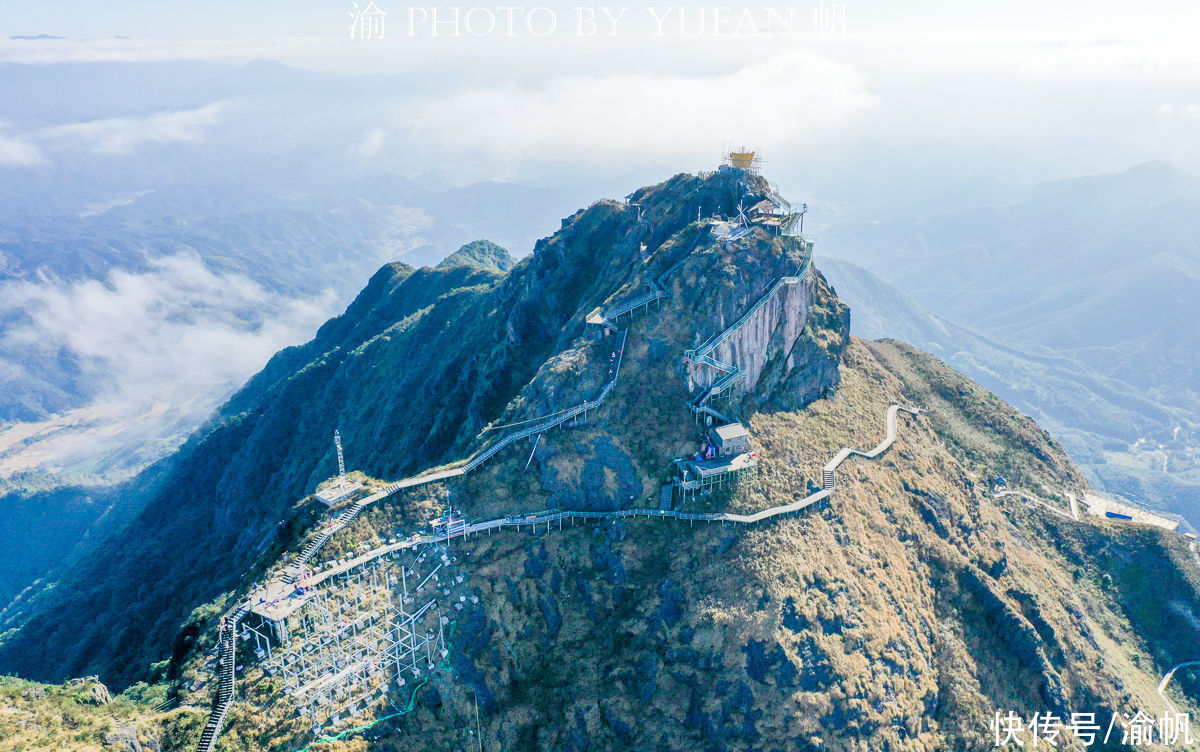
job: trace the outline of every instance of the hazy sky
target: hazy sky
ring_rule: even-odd
[[[975,3],[951,0],[911,3],[888,1],[603,6],[572,2],[422,4],[375,0],[386,14],[383,39],[350,39],[349,29],[356,7],[350,0],[215,0],[203,3],[131,2],[7,2],[0,18],[0,60],[34,62],[74,60],[271,59],[302,67],[357,74],[409,72],[436,81],[436,91],[364,132],[364,145],[383,145],[397,129],[481,164],[480,175],[504,176],[503,164],[533,156],[607,163],[624,152],[634,161],[657,155],[663,162],[706,158],[731,140],[748,141],[784,160],[870,141],[895,144],[945,141],[1022,152],[1053,174],[1112,170],[1149,158],[1168,159],[1190,169],[1200,169],[1194,148],[1200,116],[1200,4],[1182,1],[1141,3],[1101,1]],[[58,34],[67,40],[8,40],[8,36]],[[780,17],[791,20],[791,34],[767,25]],[[581,13],[595,18],[596,26],[579,26]],[[513,33],[508,35],[503,8],[509,6]],[[454,6],[460,7],[458,27],[450,23]],[[435,12],[444,23],[435,29],[429,22]]]

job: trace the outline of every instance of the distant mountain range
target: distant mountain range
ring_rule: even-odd
[[[1015,204],[972,209],[926,219],[846,227],[823,234],[820,247],[835,258],[824,262],[839,293],[850,302],[856,334],[871,337],[895,337],[927,349],[1034,415],[1058,436],[1090,475],[1105,486],[1200,520],[1200,476],[1196,464],[1200,433],[1200,308],[1200,179],[1161,163],[1148,163],[1118,174],[1043,185]]]

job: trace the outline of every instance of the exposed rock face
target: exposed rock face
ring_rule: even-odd
[[[105,746],[116,752],[140,752],[144,749],[139,739],[136,726],[129,724],[116,724],[112,731],[107,734],[104,739]]]
[[[818,281],[812,276],[807,276],[800,282],[776,285],[776,280],[765,280],[767,287],[759,292],[759,298],[774,286],[770,297],[739,327],[718,344],[711,354],[716,360],[734,365],[745,374],[741,387],[744,391],[758,391],[759,381],[770,360],[781,357],[785,359],[785,369],[790,372],[799,366],[792,352],[807,324],[812,303],[817,293]],[[693,390],[706,388],[723,375],[721,371],[705,365],[687,364],[688,387]],[[758,302],[753,298],[743,305],[748,308]]]
[[[797,239],[778,236],[760,229],[720,253],[703,254],[691,265],[685,264],[680,274],[688,280],[674,287],[695,286],[687,305],[698,323],[688,342],[691,349],[738,324],[711,352],[712,359],[737,367],[744,376],[717,403],[725,403],[735,418],[744,418],[749,412],[769,404],[794,409],[831,392],[838,382],[837,362],[849,339],[849,310],[835,295],[816,267],[810,269],[797,282],[779,283],[782,278],[796,277],[804,262],[804,253]],[[710,365],[686,363],[684,367],[685,386],[692,395],[699,395],[727,373]]]
[[[850,342],[850,312],[848,307],[837,298],[819,271],[815,268],[804,284],[813,290],[807,297],[809,304],[803,330],[792,340],[790,349],[786,347],[787,329],[783,326],[784,334],[773,337],[766,350],[766,360],[755,387],[744,396],[743,402],[758,409],[770,406],[785,409],[801,408],[820,398],[831,396],[840,381],[839,365],[842,354]],[[801,295],[800,289],[789,292],[789,301]]]
[[[613,510],[644,498],[653,490],[636,465],[626,444],[607,435],[596,435],[588,440],[576,442],[555,442],[553,446],[548,445],[540,465],[542,488],[549,493],[554,505],[569,509]]]
[[[79,691],[76,695],[80,702],[93,705],[106,705],[112,701],[111,692],[95,675],[81,679],[73,680],[66,685],[70,687],[77,687]]]

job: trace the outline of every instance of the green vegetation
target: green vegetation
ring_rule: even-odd
[[[447,257],[436,266],[440,269],[447,269],[458,266],[464,266],[482,269],[489,269],[503,273],[509,271],[516,263],[506,250],[500,246],[482,238],[462,246],[459,250]]]
[[[69,681],[61,685],[49,685],[8,677],[0,677],[0,748],[8,752],[41,752],[51,750],[69,750],[73,752],[93,752],[160,747],[165,750],[182,749],[203,722],[203,713],[195,709],[181,709],[156,713],[147,697],[156,698],[157,693],[144,687],[115,696],[94,677]]]

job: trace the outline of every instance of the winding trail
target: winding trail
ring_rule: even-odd
[[[423,474],[392,483],[380,491],[358,500],[340,514],[302,549],[295,561],[278,575],[277,579],[267,584],[267,593],[293,590],[306,565],[333,535],[346,527],[364,508],[401,490],[464,475],[519,439],[548,430],[600,405],[608,395],[617,382],[628,332],[627,328],[621,331],[612,376],[594,399],[544,417],[527,427],[508,434],[458,467]],[[199,752],[212,752],[233,700],[235,684],[235,667],[236,653],[235,634],[237,625],[252,608],[252,601],[245,599],[237,603],[221,616],[218,643],[218,681],[217,702],[202,733],[198,748]]]
[[[341,562],[306,579],[307,588],[311,588],[329,578],[353,569],[381,556],[403,550],[509,527],[519,530],[523,527],[535,528],[564,520],[613,520],[637,517],[743,524],[753,524],[776,517],[798,513],[833,495],[836,480],[834,471],[852,455],[875,460],[895,443],[898,431],[898,414],[901,410],[916,417],[920,412],[918,408],[892,404],[885,413],[885,438],[871,450],[844,448],[823,467],[823,488],[792,503],[769,508],[750,514],[723,512],[704,513],[644,508],[634,508],[610,511],[550,510],[504,517],[465,525],[449,534],[417,535],[373,549],[358,556]],[[272,608],[255,607],[254,611],[270,618],[284,618],[305,602],[309,596],[295,593],[293,588],[290,594],[280,594],[279,606]]]
[[[381,490],[357,501],[331,521],[330,525],[304,547],[294,563],[282,573],[280,580],[287,585],[294,584],[299,578],[308,562],[334,534],[347,526],[364,508],[401,490],[465,475],[517,440],[546,431],[599,406],[613,389],[618,379],[628,333],[627,329],[621,331],[612,376],[594,399],[538,419],[531,425],[508,434],[458,467],[423,474],[392,483]]]
[[[1006,489],[992,493],[992,498],[1001,498],[1007,496],[1019,497],[1040,505],[1048,511],[1062,518],[1078,522],[1080,518],[1076,501],[1074,496],[1070,494],[1071,512],[1066,512],[1054,505],[1032,494],[1021,489]]]
[[[1191,666],[1200,666],[1200,661],[1188,661],[1173,666],[1164,676],[1157,688],[1157,692],[1163,700],[1169,712],[1174,713],[1178,713],[1178,709],[1170,699],[1166,696],[1165,691],[1174,674],[1178,669]]]
[[[283,584],[292,585],[299,579],[309,561],[335,533],[347,526],[364,508],[400,490],[461,476],[478,467],[506,447],[519,440],[548,430],[600,406],[617,383],[630,328],[618,329],[616,320],[640,307],[670,295],[665,286],[665,279],[681,266],[710,233],[703,228],[680,258],[649,284],[649,292],[595,311],[586,318],[586,323],[618,332],[619,342],[615,349],[617,355],[611,377],[594,399],[537,419],[530,425],[506,435],[459,466],[419,475],[390,484],[380,491],[358,500],[332,521],[327,529],[307,544],[295,561],[281,576]],[[805,256],[796,274],[777,278],[737,321],[711,338],[697,349],[684,351],[684,359],[725,368],[729,373],[687,405],[693,412],[710,414],[727,422],[733,422],[708,406],[706,402],[718,393],[713,391],[720,382],[722,391],[743,375],[736,365],[719,363],[710,355],[718,345],[747,323],[783,286],[802,283],[812,268],[812,244],[799,238]]]
[[[869,451],[843,447],[823,468],[823,488],[790,504],[773,507],[750,514],[723,512],[706,513],[642,508],[605,511],[552,510],[505,517],[463,526],[452,533],[413,537],[377,548],[317,574],[306,582],[309,589],[327,579],[389,553],[507,527],[534,528],[545,523],[548,531],[552,523],[564,520],[612,520],[639,517],[739,524],[753,524],[777,517],[798,513],[832,496],[836,483],[835,471],[852,455],[875,460],[895,443],[898,431],[898,412],[903,411],[913,416],[919,415],[920,408],[892,404],[885,412],[885,438]],[[222,616],[219,646],[219,681],[218,702],[203,733],[199,747],[200,752],[212,752],[216,739],[233,699],[235,681],[234,666],[236,625],[252,608],[249,599],[239,602]],[[296,593],[289,583],[287,587],[293,594],[278,598],[278,607],[267,611],[268,616],[285,617],[308,599]]]

